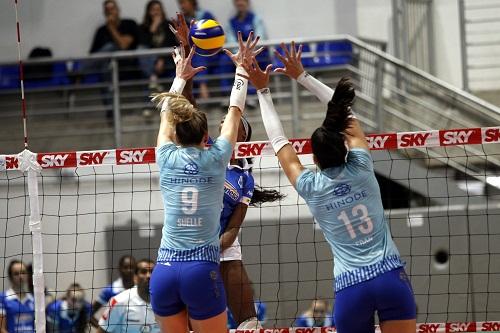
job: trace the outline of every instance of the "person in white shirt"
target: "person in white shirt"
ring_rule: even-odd
[[[98,333],[110,332],[111,333],[160,333],[160,329],[155,320],[155,317],[151,307],[150,300],[149,286],[151,274],[154,267],[154,262],[149,259],[140,259],[136,265],[136,273],[135,278],[136,284],[133,288],[126,290],[111,298],[108,304],[105,312],[99,321]]]

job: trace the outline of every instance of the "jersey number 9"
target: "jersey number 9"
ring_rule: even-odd
[[[185,214],[190,215],[195,214],[197,210],[198,206],[198,196],[199,192],[197,188],[193,187],[188,187],[184,189],[183,190],[181,194],[182,210]]]

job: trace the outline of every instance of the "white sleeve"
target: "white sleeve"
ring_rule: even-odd
[[[277,113],[274,106],[269,88],[264,88],[257,91],[261,112],[262,118],[266,132],[273,148],[276,153],[287,144],[289,144],[289,142],[285,135],[281,122]]]
[[[332,98],[335,91],[320,81],[318,80],[308,73],[304,71],[297,79],[298,84],[299,83],[316,96],[323,104],[327,104]]]

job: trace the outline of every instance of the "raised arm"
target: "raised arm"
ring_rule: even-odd
[[[295,42],[291,42],[290,50],[285,44],[281,43],[281,48],[283,55],[279,52],[275,51],[276,55],[284,65],[284,67],[275,69],[275,72],[284,74],[290,78],[296,80],[319,99],[323,104],[328,105],[328,112],[336,112],[337,108],[335,104],[339,105],[341,103],[340,99],[345,95],[346,91],[341,91],[337,94],[334,94],[335,91],[305,71],[301,62],[302,50],[302,44],[297,49]],[[368,149],[368,144],[360,124],[351,110],[351,119],[350,124],[346,131],[346,142],[350,148],[361,148]]]
[[[273,103],[270,90],[268,87],[269,83],[269,76],[271,71],[272,65],[268,65],[264,71],[262,70],[254,57],[251,59],[246,58],[243,67],[247,71],[249,80],[258,91],[257,92],[264,126],[269,139],[289,181],[295,186],[297,177],[301,174],[304,169],[295,151],[286,137],[280,120]]]
[[[182,94],[182,93],[187,81],[193,77],[198,73],[205,69],[205,67],[192,68],[191,61],[194,54],[194,48],[191,48],[189,55],[186,58],[186,53],[182,44],[181,43],[180,50],[176,48],[176,51],[172,55],[176,64],[176,76],[169,92],[175,94]],[[153,97],[153,103],[162,100],[164,101],[159,106],[161,109],[161,118],[160,127],[157,140],[157,145],[158,147],[167,142],[175,142],[175,138],[174,129],[168,121],[168,98],[162,98],[162,93]]]
[[[221,128],[221,136],[229,140],[233,147],[236,142],[239,125],[241,116],[244,110],[248,86],[248,80],[246,77],[246,73],[242,66],[245,58],[257,55],[264,49],[254,50],[260,38],[258,35],[255,39],[252,31],[246,42],[243,42],[241,32],[238,32],[238,39],[239,47],[238,52],[235,54],[225,48],[224,51],[230,58],[236,66],[236,70],[235,79],[231,93],[228,113]]]
[[[290,49],[283,43],[281,44],[281,48],[283,55],[279,52],[275,50],[275,55],[279,58],[284,65],[284,67],[275,69],[275,72],[284,74],[290,78],[295,80],[313,94],[325,105],[331,100],[334,90],[329,87],[318,80],[304,70],[301,60],[302,52],[302,45],[299,45],[298,50],[296,47],[295,42],[292,42]]]
[[[186,22],[184,17],[181,13],[177,13],[176,19],[172,18],[171,21],[170,29],[173,33],[177,39],[180,44],[184,46],[185,53],[190,53],[189,42],[189,28]],[[187,80],[182,94],[193,106],[197,107],[197,104],[193,94],[193,78],[189,78],[191,79]],[[194,21],[195,20],[191,21],[191,26]]]

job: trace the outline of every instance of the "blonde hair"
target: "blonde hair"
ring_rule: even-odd
[[[201,144],[204,134],[208,132],[208,128],[206,114],[200,111],[189,102],[184,96],[173,93],[160,93],[152,96],[152,102],[157,104],[155,105],[163,111],[168,111],[167,116],[167,120],[172,127],[176,129],[176,136],[179,143],[185,145]]]

